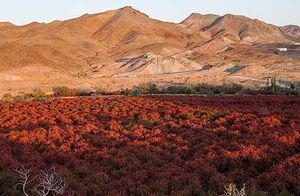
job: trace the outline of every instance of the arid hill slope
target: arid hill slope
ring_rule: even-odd
[[[138,78],[139,82],[146,81],[154,76],[161,78],[165,82],[177,82],[174,78],[191,77],[197,78],[211,74],[215,76],[214,81],[223,80],[226,75],[224,71],[226,67],[236,64],[255,63],[256,74],[250,77],[262,77],[272,72],[279,72],[283,65],[286,70],[291,62],[297,67],[298,62],[294,63],[294,59],[288,56],[265,51],[260,49],[259,45],[272,43],[295,44],[294,36],[298,36],[296,28],[280,28],[276,26],[242,16],[230,15],[225,16],[193,14],[179,24],[165,22],[153,19],[142,13],[130,7],[125,7],[117,10],[113,10],[97,14],[87,14],[80,17],[64,21],[56,21],[47,24],[35,22],[24,26],[16,26],[10,23],[0,23],[0,79],[8,84],[13,81],[14,85],[9,89],[14,89],[16,84],[12,78],[17,78],[22,84],[22,89],[25,84],[43,85],[76,84],[86,83],[93,86],[98,84],[98,79],[113,80],[117,78],[130,78],[126,84],[133,85],[137,82],[132,77]],[[212,65],[212,69],[204,73],[195,71],[201,69],[208,64]],[[288,69],[291,74],[285,77],[298,77],[298,69],[292,70]],[[270,71],[270,67],[277,66],[274,70]]]
[[[281,27],[281,30],[287,34],[296,38],[300,39],[300,27],[296,25],[288,25]]]

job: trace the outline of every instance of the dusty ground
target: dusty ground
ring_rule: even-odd
[[[37,87],[48,93],[52,93],[53,87],[66,86],[73,88],[84,89],[95,89],[99,88],[108,91],[115,91],[133,87],[140,84],[153,83],[158,84],[159,86],[183,84],[188,85],[190,84],[205,83],[213,85],[221,85],[224,83],[233,83],[240,84],[246,87],[256,88],[261,87],[266,85],[266,77],[271,76],[275,76],[288,80],[300,78],[300,73],[298,72],[293,73],[287,72],[281,72],[281,69],[277,70],[275,68],[272,70],[266,69],[257,69],[257,65],[250,65],[239,72],[231,75],[226,72],[226,69],[231,68],[233,65],[226,65],[214,68],[210,70],[200,71],[185,72],[170,74],[162,74],[147,76],[136,76],[124,77],[120,76],[110,77],[96,77],[82,78],[70,77],[57,74],[56,78],[53,76],[45,79],[33,78],[22,78],[22,76],[16,75],[2,75],[0,82],[0,95],[8,93],[14,95],[16,95],[21,92],[30,92]]]

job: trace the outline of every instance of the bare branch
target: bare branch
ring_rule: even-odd
[[[36,193],[41,196],[45,196],[47,195],[51,192],[55,192],[57,194],[63,194],[64,191],[66,187],[66,184],[61,178],[55,171],[55,169],[51,169],[53,170],[45,171],[41,171],[42,174],[40,178],[40,182],[35,188]]]
[[[29,195],[26,191],[26,187],[31,181],[35,179],[35,175],[34,177],[31,177],[30,174],[31,170],[27,169],[24,169],[23,167],[20,169],[15,169],[14,171],[19,175],[20,179],[19,183],[16,184],[15,187],[20,186],[22,186],[22,189],[25,196],[29,196]]]

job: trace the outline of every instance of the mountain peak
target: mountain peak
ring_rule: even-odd
[[[0,27],[8,27],[15,26],[15,25],[9,22],[0,22]]]
[[[193,13],[187,18],[191,18],[202,17],[203,15],[199,13],[193,12],[195,13]]]
[[[208,26],[215,20],[219,17],[218,15],[208,14],[204,15],[197,13],[192,13],[190,16],[180,23],[180,24],[184,26],[186,30],[190,33],[194,33],[198,31],[207,26]]]
[[[120,9],[122,10],[133,10],[137,11],[131,6],[126,6],[122,8]]]
[[[280,28],[287,30],[288,31],[296,32],[300,32],[300,26],[296,25],[287,25]]]
[[[119,8],[119,13],[123,15],[127,15],[138,16],[145,16],[149,17],[147,15],[137,10],[130,6],[126,6],[124,7],[120,9]]]
[[[225,15],[221,17],[223,18],[221,19],[230,21],[233,20],[252,20],[249,18],[241,15],[229,14],[225,14]]]
[[[296,38],[299,39],[300,39],[300,27],[296,25],[288,25],[280,27],[281,31],[282,31],[286,34]]]
[[[183,23],[194,22],[198,20],[198,21],[201,20],[199,21],[208,20],[206,19],[211,20],[212,18],[215,19],[219,17],[218,15],[210,14],[203,14],[197,13],[193,13],[183,21],[180,23]]]

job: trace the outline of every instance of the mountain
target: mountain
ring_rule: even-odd
[[[269,42],[283,42],[287,41],[285,37],[282,34],[280,30],[277,26],[271,25],[258,20],[252,19],[242,16],[227,14],[221,17],[220,17],[215,20],[209,25],[203,28],[202,30],[209,33],[213,37],[227,37],[235,42],[237,41],[254,43],[256,42],[260,43]]]
[[[247,17],[229,14],[223,15],[225,16],[209,15],[193,14],[181,23],[185,26],[189,34],[189,41],[188,46],[190,49],[197,50],[203,53],[207,52],[210,53],[218,51],[223,49],[232,44],[237,43],[245,44],[272,43],[276,42],[285,43],[289,43],[294,41],[285,36],[282,32],[277,26],[265,23],[261,21],[255,19],[251,19]]]
[[[209,26],[212,22],[218,18],[220,17],[217,15],[210,14],[204,15],[198,13],[194,13],[190,15],[190,16],[180,23],[185,29],[186,31],[190,33],[194,33],[200,30],[205,27]]]
[[[130,7],[125,7],[121,9],[112,17],[100,28],[93,34],[92,38],[96,40],[107,47],[114,50],[114,54],[126,55],[138,52],[149,52],[149,50],[154,50],[153,45],[159,49],[165,46],[169,46],[183,48],[185,42],[183,37],[181,35],[183,34],[182,29],[176,26],[175,24],[163,22],[149,18],[148,16]]]
[[[288,25],[281,27],[281,30],[287,34],[298,39],[300,39],[300,27],[296,25]]]
[[[180,23],[173,23],[156,20],[130,7],[118,9],[96,14],[86,14],[80,17],[63,21],[54,21],[50,23],[39,23],[35,22],[21,26],[17,26],[10,23],[0,23],[0,81],[10,84],[0,88],[15,89],[16,82],[10,78],[18,78],[22,87],[30,89],[38,85],[49,88],[54,85],[67,84],[77,85],[84,82],[90,85],[97,85],[99,80],[114,81],[113,86],[117,85],[116,79],[121,81],[119,87],[126,84],[130,85],[151,80],[155,77],[162,81],[167,82],[181,80],[182,77],[199,77],[195,81],[208,82],[214,78],[214,81],[221,81],[226,75],[223,69],[234,64],[256,62],[255,77],[261,77],[272,72],[270,67],[277,66],[278,70],[285,66],[285,61],[294,62],[294,57],[269,52],[275,49],[273,44],[294,44],[299,32],[299,28],[292,26],[280,28],[274,25],[242,16],[228,14],[223,16],[209,14],[205,15],[194,13]],[[291,77],[297,77],[298,71],[294,69],[287,73]],[[213,65],[211,70],[203,70],[204,65]],[[210,73],[219,78],[211,77],[207,78]],[[298,61],[292,65],[299,66]],[[131,79],[137,77],[138,81]],[[273,45],[272,49],[268,44]],[[112,85],[108,81],[107,85]]]

